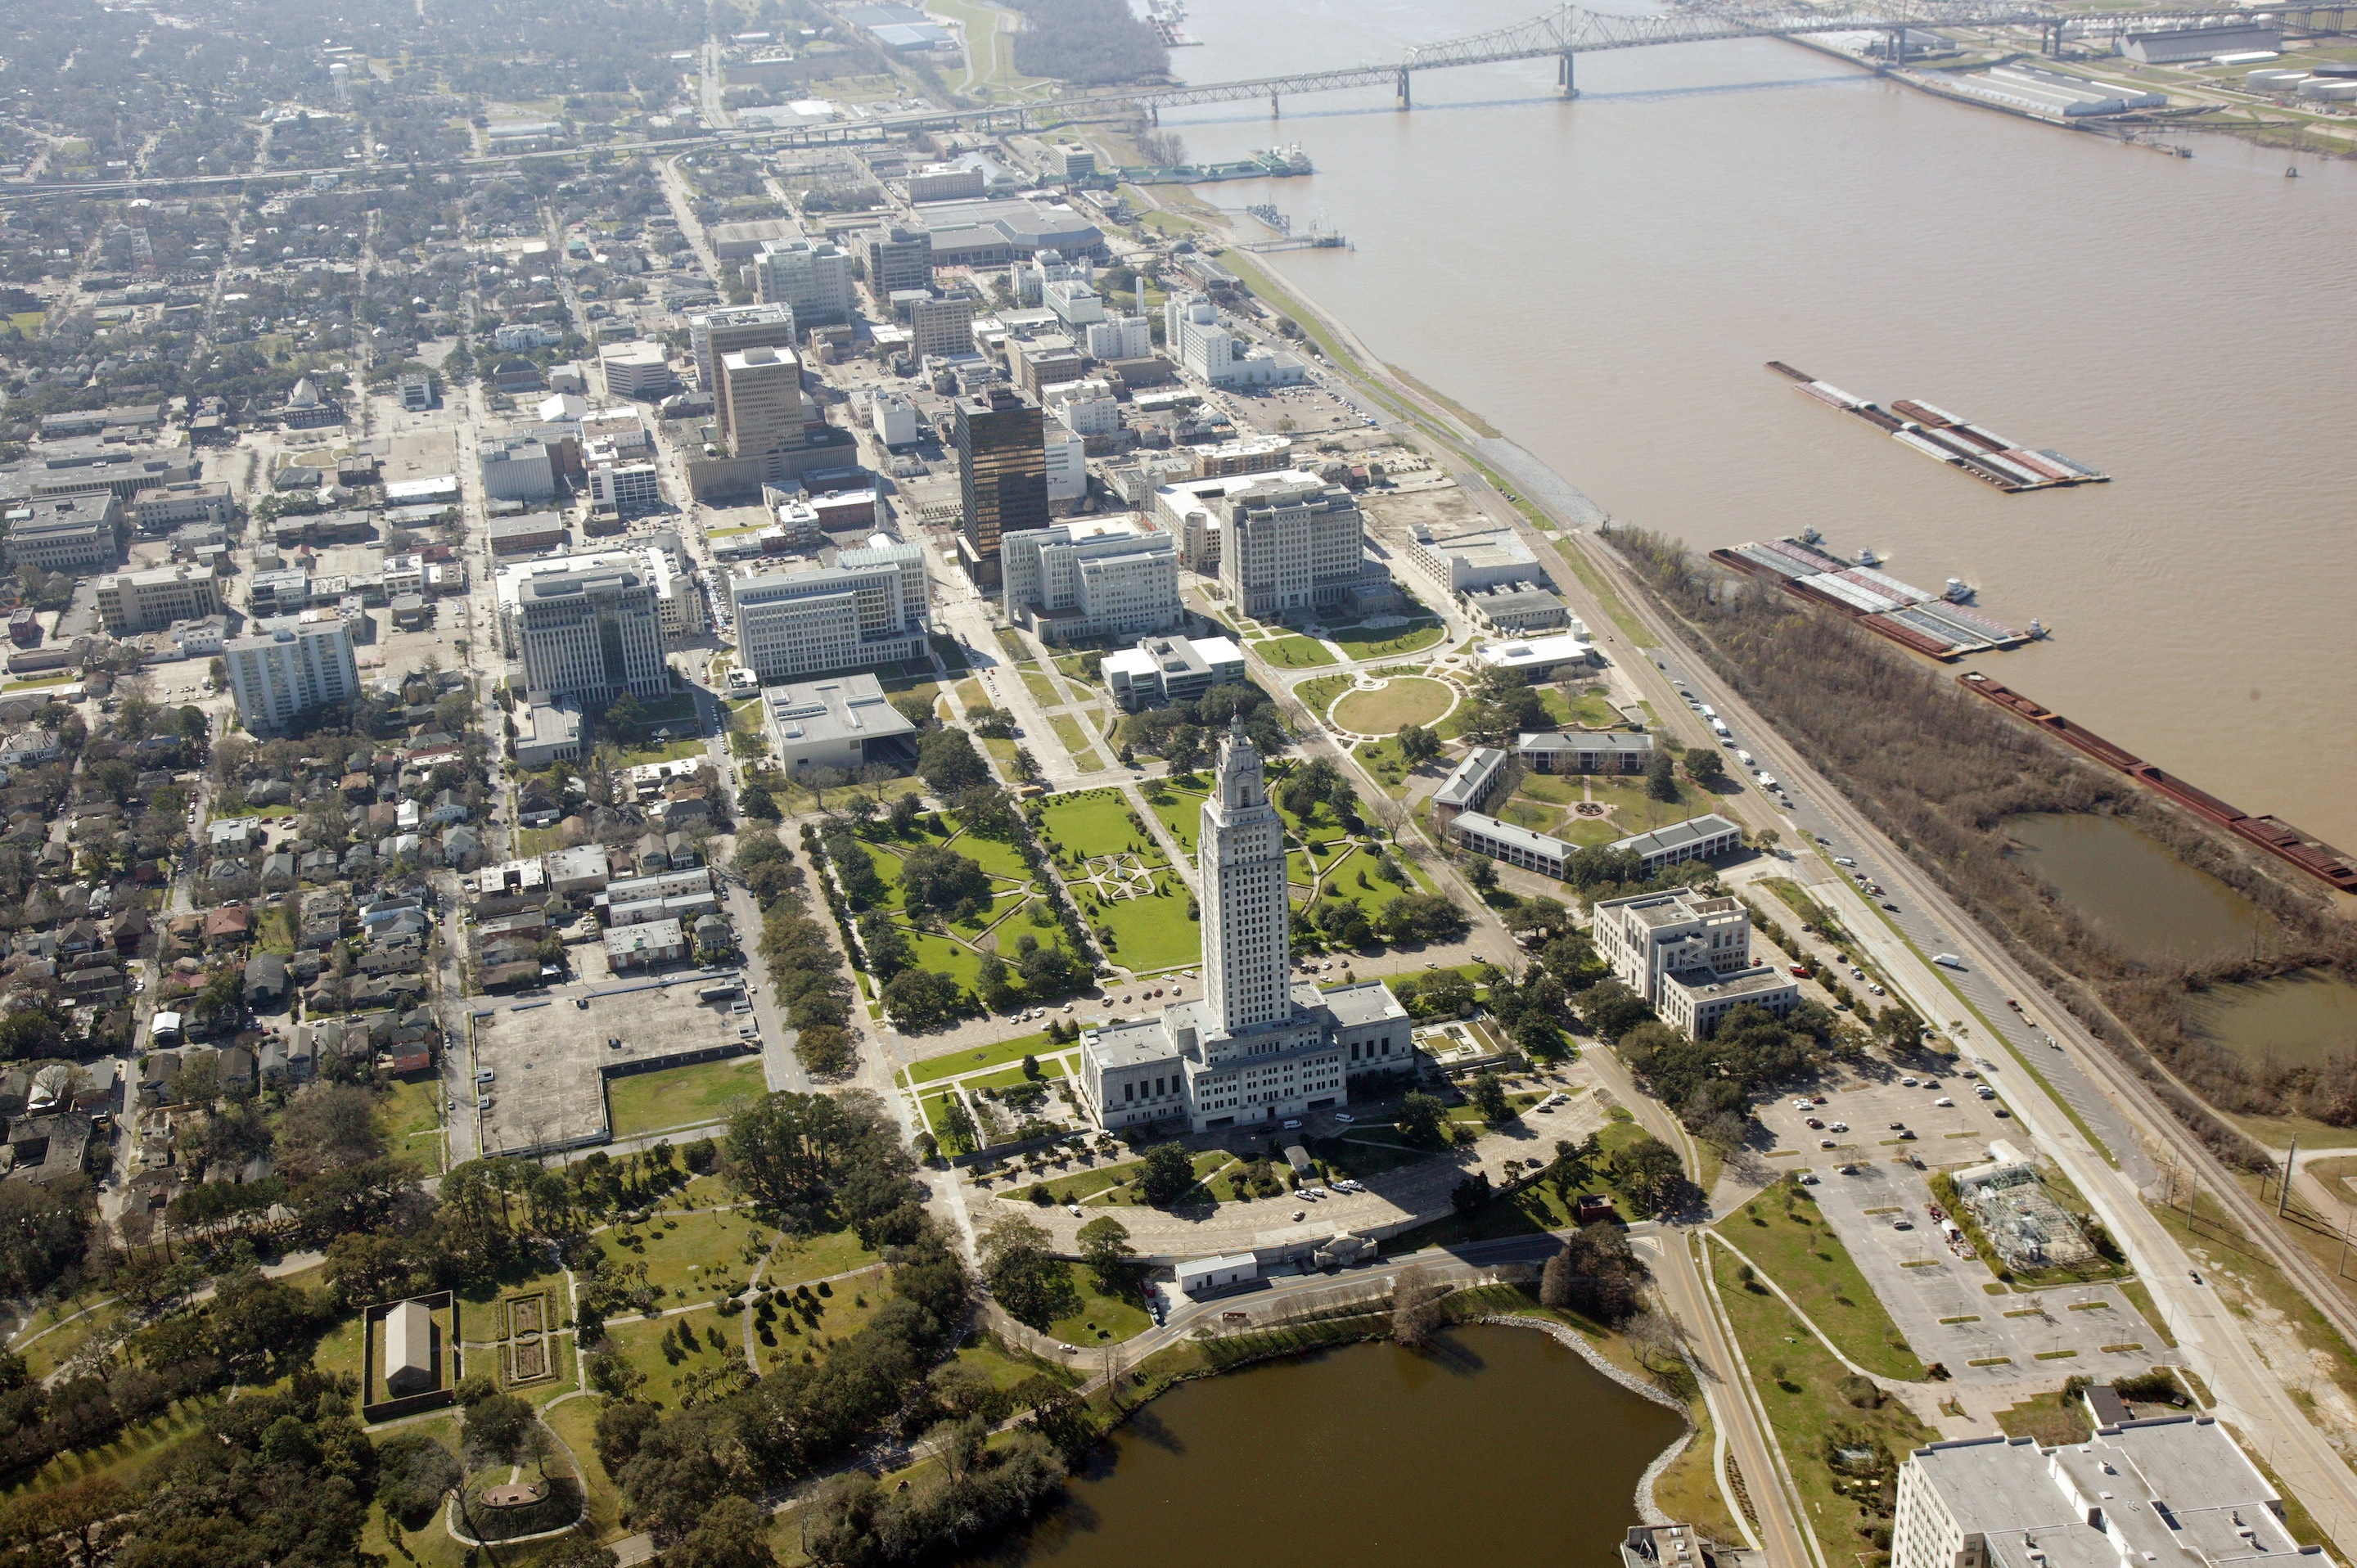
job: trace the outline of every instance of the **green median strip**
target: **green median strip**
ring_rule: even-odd
[[[2011,1364],[2012,1360],[2011,1357],[1994,1357],[1968,1360],[1967,1365],[1973,1367],[2002,1366]]]
[[[2045,1361],[2074,1358],[2080,1353],[2073,1348],[2038,1353],[2035,1359]]]
[[[2120,1353],[2130,1353],[2142,1351],[2146,1348],[2142,1342],[2128,1342],[2125,1343],[2105,1345],[2100,1348],[2103,1353],[2110,1354]]]
[[[2007,1318],[2035,1317],[2047,1316],[2042,1308],[2034,1307],[2007,1311],[2003,1316]]]
[[[1977,1322],[1982,1320],[1978,1315],[1968,1315],[1964,1316],[1946,1317],[1938,1320],[1943,1325],[1959,1325]]]
[[[2110,1310],[2113,1304],[2106,1300],[2094,1300],[2090,1301],[2069,1304],[2067,1311],[2080,1311],[2102,1309]]]

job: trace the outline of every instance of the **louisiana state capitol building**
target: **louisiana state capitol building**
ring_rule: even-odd
[[[1172,1004],[1158,1017],[1104,1025],[1082,1034],[1081,1092],[1101,1125],[1110,1130],[1168,1121],[1197,1132],[1269,1122],[1340,1105],[1359,1083],[1414,1075],[1415,1062],[1407,1015],[1385,985],[1372,981],[1322,992],[1313,982],[1291,978],[1285,824],[1268,795],[1262,759],[1238,718],[1221,743],[1213,788],[1200,818],[1199,859],[1205,987],[1202,999]]]

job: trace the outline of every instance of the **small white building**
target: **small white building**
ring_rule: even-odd
[[[1184,1294],[1197,1299],[1258,1280],[1258,1261],[1251,1252],[1213,1256],[1182,1262],[1176,1266],[1178,1290]]]
[[[913,445],[919,440],[919,424],[915,408],[909,400],[897,394],[878,392],[871,400],[871,420],[876,439],[888,449]]]

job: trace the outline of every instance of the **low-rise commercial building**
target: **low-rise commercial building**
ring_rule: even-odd
[[[1637,855],[1647,875],[1654,875],[1673,865],[1706,860],[1736,852],[1742,847],[1742,828],[1726,818],[1713,812],[1614,842],[1609,848]]]
[[[1460,810],[1449,820],[1445,830],[1455,843],[1466,851],[1559,880],[1565,877],[1571,856],[1577,847],[1562,840],[1495,819],[1480,811]]]
[[[860,671],[823,682],[790,683],[764,689],[762,699],[771,735],[789,775],[802,775],[813,769],[833,769],[848,774],[864,768],[887,767],[908,771],[917,761],[916,726],[890,704],[876,675]]]
[[[1468,590],[1505,583],[1546,581],[1534,554],[1512,529],[1483,525],[1444,532],[1421,523],[1412,525],[1405,551],[1408,562],[1447,596],[1453,597]]]
[[[544,693],[533,694],[515,714],[516,736],[510,748],[516,764],[528,769],[543,768],[556,761],[577,759],[581,753],[584,718],[578,706],[569,702],[553,701]]]
[[[1644,771],[1654,751],[1654,738],[1648,733],[1626,731],[1596,732],[1572,731],[1520,734],[1515,748],[1516,756],[1531,772],[1544,774],[1637,774]]]
[[[1566,632],[1550,637],[1516,639],[1479,644],[1473,652],[1484,667],[1514,671],[1534,683],[1596,667],[1601,663],[1587,627],[1573,617]]]
[[[562,514],[552,511],[541,511],[512,518],[493,519],[490,524],[490,547],[494,556],[529,555],[562,547],[570,537]]]
[[[1487,630],[1510,637],[1527,638],[1558,631],[1570,626],[1572,618],[1565,601],[1541,580],[1507,582],[1465,590],[1458,600],[1476,625]]]
[[[2265,1555],[2316,1568],[2330,1568],[2320,1548],[2299,1546],[2284,1524],[2285,1499],[2223,1427],[2211,1416],[2174,1415],[2103,1423],[2086,1440],[2048,1448],[2027,1437],[1989,1436],[1936,1443],[1913,1450],[1900,1466],[1890,1545],[1891,1568],[2114,1568],[2121,1564],[2169,1563],[2179,1568],[2240,1568]]]
[[[1102,675],[1116,702],[1126,711],[1193,700],[1215,685],[1245,683],[1245,659],[1240,647],[1230,638],[1148,637],[1140,640],[1135,648],[1108,654],[1102,663]]]
[[[176,621],[198,619],[217,615],[223,609],[219,583],[213,573],[186,564],[138,572],[120,573],[98,579],[96,596],[102,623],[109,634],[124,638],[168,628]]]

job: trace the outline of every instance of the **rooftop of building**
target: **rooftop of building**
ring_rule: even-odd
[[[1590,658],[1594,651],[1593,641],[1584,623],[1574,617],[1566,632],[1552,636],[1482,643],[1474,650],[1482,662],[1501,668],[1519,668],[1559,663]]]
[[[761,695],[773,723],[787,744],[806,746],[834,742],[869,741],[915,734],[916,726],[889,703],[876,675],[858,673],[818,682],[793,683],[766,688]]]
[[[1684,848],[1715,837],[1741,832],[1736,823],[1717,813],[1709,813],[1617,841],[1608,847],[1646,855]]]
[[[1523,753],[1650,752],[1653,747],[1653,737],[1648,733],[1630,731],[1579,731],[1572,732],[1531,732],[1519,735],[1516,749]]]
[[[1450,823],[1451,832],[1477,832],[1500,843],[1518,846],[1534,854],[1558,859],[1569,854],[1575,846],[1558,839],[1476,812],[1462,811]]]
[[[1501,750],[1477,746],[1452,769],[1432,798],[1434,804],[1464,806],[1475,801],[1507,759],[1507,754]]]

